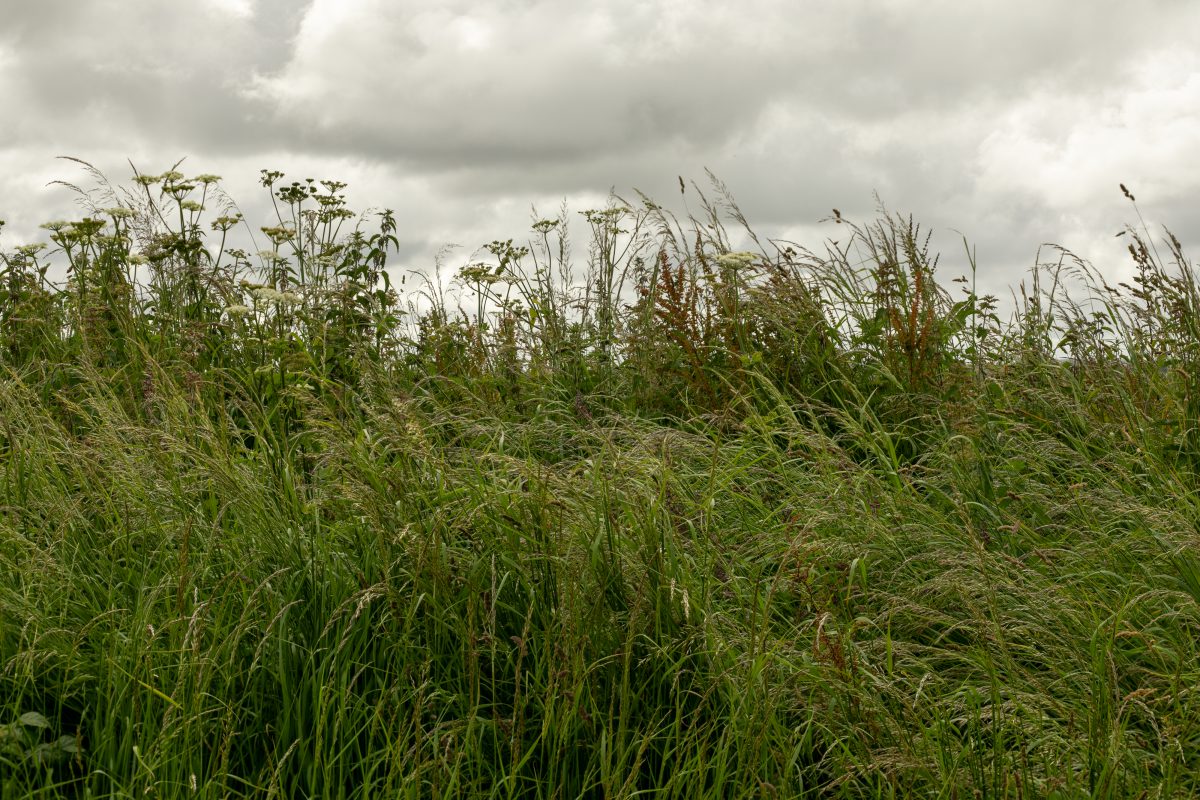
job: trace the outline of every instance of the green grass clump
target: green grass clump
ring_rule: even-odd
[[[203,204],[223,201],[217,178],[168,172],[117,189],[101,179],[85,219],[48,225],[50,247],[17,247],[0,265],[0,796],[181,797],[1189,797],[1200,793],[1200,494],[1200,293],[1178,241],[1129,229],[1135,281],[1112,288],[1071,253],[1039,267],[1009,322],[973,290],[973,264],[960,300],[938,283],[926,235],[900,216],[853,224],[821,254],[744,234],[758,249],[734,252],[724,222],[746,223],[727,196],[682,223],[648,199],[585,212],[588,263],[572,265],[567,216],[537,222],[526,245],[497,240],[449,282],[432,273],[416,292],[397,292],[386,268],[397,224],[390,212],[363,219],[348,212],[337,181],[284,183],[279,172],[262,173],[278,212],[257,255],[233,246],[245,222],[228,206],[205,226]]]

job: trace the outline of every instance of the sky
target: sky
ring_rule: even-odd
[[[494,0],[193,0],[0,0],[0,192],[0,250],[45,237],[38,224],[76,214],[72,192],[52,181],[89,182],[71,156],[91,162],[116,183],[167,169],[182,157],[185,174],[215,173],[252,222],[268,225],[269,198],[258,182],[260,169],[348,182],[351,206],[395,209],[401,248],[391,262],[399,269],[428,270],[446,245],[463,264],[492,239],[525,239],[536,216],[602,207],[610,192],[633,198],[635,189],[682,213],[679,178],[706,188],[709,169],[727,186],[757,233],[817,249],[839,233],[829,219],[833,208],[857,223],[877,218],[878,200],[932,230],[943,282],[967,271],[963,237],[974,247],[981,288],[1004,296],[1027,277],[1043,242],[1065,245],[1115,280],[1131,272],[1119,230],[1141,221],[1117,185],[1128,185],[1153,236],[1168,227],[1195,253],[1200,241],[1200,4],[1188,0],[838,0],[721,0]]]

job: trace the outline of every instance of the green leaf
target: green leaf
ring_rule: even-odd
[[[26,726],[44,729],[50,729],[50,724],[46,717],[37,712],[26,712],[20,716],[19,721]]]

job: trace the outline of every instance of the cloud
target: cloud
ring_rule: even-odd
[[[63,153],[87,158],[119,179],[128,173],[127,158],[151,172],[189,155],[188,168],[225,174],[230,191],[250,213],[270,209],[256,178],[260,168],[349,180],[353,202],[396,208],[412,264],[428,263],[445,241],[475,246],[526,231],[532,205],[552,212],[565,196],[576,210],[598,205],[610,187],[627,196],[636,188],[682,210],[677,177],[702,180],[708,167],[729,186],[748,218],[766,236],[818,237],[830,229],[816,225],[834,207],[861,221],[875,214],[875,195],[935,229],[950,272],[962,267],[960,231],[977,245],[984,277],[1001,288],[1017,281],[1043,241],[1062,241],[1119,271],[1123,262],[1116,231],[1133,216],[1116,183],[1131,185],[1148,220],[1172,223],[1185,243],[1200,242],[1200,172],[1189,152],[1200,138],[1200,62],[1187,33],[1200,29],[1200,6],[1178,0],[1060,4],[1020,0],[963,3],[946,0],[851,0],[829,5],[782,0],[565,3],[549,0],[501,0],[488,4],[458,0],[216,0],[168,6],[149,0],[43,0],[10,8],[0,33],[0,94],[8,106],[0,122],[0,188],[7,199],[5,240],[36,234],[36,223],[68,212],[69,197],[44,183],[73,170],[52,158]]]
[[[1114,194],[1116,176],[1135,186],[1150,185],[1169,200],[1194,191],[1200,182],[1200,165],[1193,156],[1200,137],[1200,53],[1179,49],[1155,54],[1130,70],[1126,79],[1116,86],[1099,87],[1085,94],[1040,93],[1010,107],[979,147],[979,178],[1000,191],[1034,191],[1050,209],[1063,210],[1084,206],[1100,193]]]

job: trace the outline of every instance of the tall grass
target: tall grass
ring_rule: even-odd
[[[99,175],[87,218],[48,226],[50,244],[7,251],[0,268],[0,796],[185,797],[1188,797],[1200,792],[1200,553],[1200,384],[1200,292],[1178,240],[1128,229],[1135,283],[1113,287],[1072,253],[1035,268],[1031,291],[1008,321],[964,274],[951,292],[917,223],[891,214],[845,228],[821,253],[756,237],[720,183],[696,219],[677,219],[646,197],[583,213],[589,260],[572,265],[568,213],[535,223],[527,242],[495,241],[448,283],[430,274],[418,295],[395,292],[386,266],[398,223],[390,213],[356,218],[336,182],[297,182],[263,171],[278,216],[256,234],[271,244],[255,255],[233,246],[246,221],[230,206],[208,219],[202,205],[223,203],[217,178],[170,171],[115,188]],[[730,252],[739,235],[759,249]],[[1065,293],[1069,273],[1086,295]]]

